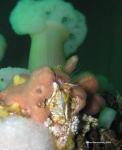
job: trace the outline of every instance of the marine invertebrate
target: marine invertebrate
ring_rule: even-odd
[[[29,61],[29,69],[33,70],[34,69],[42,66],[46,66],[47,65],[52,67],[58,65],[64,65],[65,61],[65,56],[67,56],[75,51],[82,42],[83,42],[86,35],[87,29],[85,20],[85,16],[75,9],[74,8],[70,3],[62,1],[52,0],[40,0],[36,1],[32,0],[22,0],[17,3],[17,4],[11,13],[10,18],[10,22],[15,32],[19,34],[29,34],[31,38],[32,43],[31,44],[30,54]]]
[[[36,120],[39,121],[43,122],[48,116],[49,115],[49,111],[44,108],[39,108],[38,105],[39,103],[43,103],[45,100],[46,99],[50,97],[53,92],[53,84],[54,77],[53,73],[50,69],[46,68],[42,68],[42,69],[37,70],[32,73],[32,74],[25,83],[18,85],[14,86],[10,86],[0,93],[0,99],[4,101],[5,103],[9,105],[13,103],[14,102],[19,103],[20,106],[23,110],[26,113]]]
[[[55,148],[52,137],[49,131],[44,125],[35,123],[33,120],[21,117],[22,116],[11,116],[1,120],[0,121],[0,132],[2,136],[1,135],[0,142],[0,149],[3,150],[28,150],[26,149],[33,150],[55,150]]]
[[[94,74],[93,74],[89,72],[84,72],[80,73],[76,78],[75,76],[76,80],[75,78],[74,80],[79,83],[84,90],[89,94],[94,94],[98,91],[99,87],[99,84],[97,79]]]
[[[88,104],[87,102],[87,113],[91,115],[95,115],[99,113],[103,108],[104,107],[106,102],[105,103],[105,99],[101,96],[97,94],[96,94],[92,96],[89,102]]]
[[[10,83],[12,79],[14,76],[19,74],[19,75],[23,74],[24,75],[29,75],[30,73],[27,69],[21,68],[12,67],[8,67],[6,68],[1,68],[0,71],[0,91],[4,90]]]
[[[76,85],[66,82],[58,82],[59,78],[57,78],[54,71],[47,67],[46,67],[35,70],[31,75],[30,75],[26,81],[22,84],[10,86],[0,93],[0,101],[3,109],[1,109],[2,115],[1,113],[1,118],[3,113],[3,117],[10,115],[12,114],[8,112],[14,104],[18,104],[14,111],[12,112],[16,114],[16,111],[18,111],[18,105],[21,110],[19,113],[22,115],[27,116],[40,123],[44,123],[49,128],[53,135],[56,142],[57,148],[66,148],[69,141],[70,140],[72,146],[71,146],[73,149],[74,145],[73,138],[77,131],[79,120],[77,116],[77,113],[85,107],[86,101],[86,94],[85,92],[80,86]]]
[[[107,107],[103,108],[104,109],[100,112],[99,119],[99,126],[103,128],[108,129],[112,126],[111,125],[115,118],[117,114],[117,111],[109,107]]]

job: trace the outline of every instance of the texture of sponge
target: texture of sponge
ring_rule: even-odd
[[[16,116],[12,116],[5,119],[6,120],[1,120],[0,123],[0,131],[1,135],[0,140],[0,150],[54,150],[54,146],[52,140],[52,138],[47,128],[43,125],[36,124],[36,123],[31,120],[24,118]]]

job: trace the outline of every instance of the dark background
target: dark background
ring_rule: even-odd
[[[88,70],[93,72],[97,74],[102,74],[107,76],[114,84],[117,89],[122,92],[122,0],[70,0],[74,5],[77,8],[85,14],[87,20],[88,32],[86,39],[79,49],[77,53],[79,56],[80,60],[76,71],[78,72],[81,70]],[[8,47],[6,53],[6,54],[3,60],[0,64],[0,67],[13,66],[23,67],[27,66],[29,51],[30,40],[28,36],[19,36],[15,34],[11,27],[9,23],[9,15],[17,0],[0,0],[0,33],[2,33],[6,38],[8,43]]]

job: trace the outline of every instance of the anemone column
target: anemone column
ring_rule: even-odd
[[[31,45],[29,60],[29,69],[32,70],[35,68],[41,67],[44,66],[48,66],[53,67],[57,65],[64,65],[65,61],[64,48],[64,43],[67,39],[69,34],[68,30],[66,30],[63,26],[59,24],[55,24],[50,22],[49,24],[48,22],[46,29],[40,33],[35,34],[31,35],[32,42]]]
[[[63,65],[65,62],[65,58],[75,52],[80,45],[84,40],[87,32],[87,29],[84,15],[82,14],[78,11],[69,3],[64,1],[50,0],[45,1],[39,0],[38,1],[32,0],[21,0],[23,1],[19,1],[11,13],[10,18],[10,22],[15,32],[22,35],[27,34],[29,34],[32,40],[29,61],[29,69],[32,70],[37,68],[43,66],[47,65],[53,67],[57,65]]]

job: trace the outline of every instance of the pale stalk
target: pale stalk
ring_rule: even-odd
[[[64,47],[64,43],[67,39],[69,35],[69,34],[68,30],[61,25],[59,24],[55,24],[51,22],[49,23],[48,23],[45,29],[40,33],[38,33],[31,35],[31,41],[32,39],[31,46],[29,60],[29,69],[32,70],[33,70],[40,67],[47,66],[54,67],[58,65],[64,65],[65,63]]]

